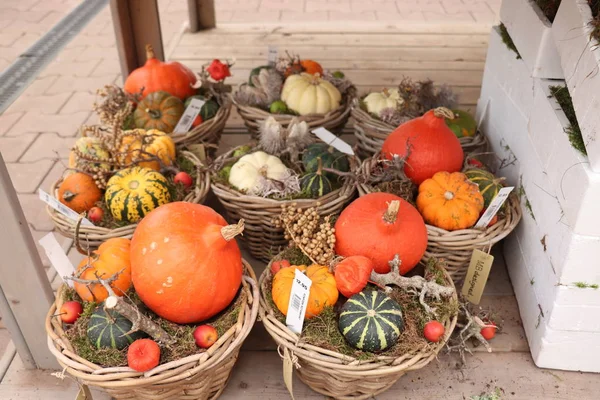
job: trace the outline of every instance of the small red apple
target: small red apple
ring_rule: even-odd
[[[186,189],[192,186],[193,182],[193,180],[191,176],[187,173],[182,171],[182,172],[177,173],[174,178],[174,181],[177,185],[177,183],[181,183]]]
[[[192,126],[193,128],[196,127],[202,123],[203,121],[202,117],[199,114],[194,120],[192,123]]]
[[[427,340],[431,342],[439,342],[443,338],[445,331],[444,325],[437,321],[434,320],[427,323],[424,328],[424,335]]]
[[[144,372],[155,368],[160,363],[160,349],[157,343],[150,339],[138,339],[129,346],[127,354],[128,366],[134,370],[140,372]]]
[[[494,338],[496,333],[497,328],[495,324],[492,322],[488,322],[485,324],[489,325],[493,325],[491,326],[482,328],[480,332],[483,337],[487,340],[490,340]]]
[[[468,159],[467,163],[472,166],[474,166],[478,168],[483,168],[484,166],[482,162],[476,159],[472,158],[470,159]]]
[[[72,324],[76,322],[83,310],[81,303],[74,301],[70,301],[64,303],[60,309],[59,315],[60,315],[62,321],[68,324]]]
[[[104,211],[99,207],[92,207],[88,212],[88,218],[91,222],[96,223],[101,221],[103,217]]]
[[[209,325],[201,325],[196,328],[193,333],[194,338],[197,345],[198,346],[205,349],[210,347],[218,340],[218,335],[217,331],[213,326]]]
[[[290,262],[287,260],[280,260],[276,261],[272,261],[270,269],[271,269],[271,272],[274,276],[280,270],[284,268],[287,268],[291,266]]]

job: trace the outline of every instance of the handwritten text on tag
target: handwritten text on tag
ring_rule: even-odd
[[[489,275],[494,258],[493,256],[475,248],[473,252],[465,280],[462,290],[462,294],[467,298],[467,300],[474,304],[479,304],[482,295]]]
[[[193,98],[188,106],[185,110],[184,113],[177,124],[173,132],[176,133],[185,133],[189,131],[192,125],[194,120],[199,114],[203,105],[206,103],[203,99]]]
[[[57,200],[57,199],[41,189],[38,189],[39,197],[41,200],[60,213],[73,220],[77,221],[82,217],[77,213]],[[95,226],[87,219],[83,217],[81,224],[88,226]]]
[[[312,282],[305,274],[296,269],[295,272],[294,283],[293,281],[288,307],[288,311],[286,319],[286,324],[290,330],[291,330],[295,333],[300,334],[302,330],[305,315],[307,307],[310,289]]]
[[[503,187],[498,193],[491,202],[485,212],[481,217],[474,227],[474,228],[479,229],[483,229],[487,227],[492,219],[498,212],[514,188],[515,187]]]
[[[336,136],[325,128],[320,127],[313,130],[312,129],[312,133],[318,137],[324,142],[328,144],[343,153],[350,155],[354,155],[354,151],[350,145]]]

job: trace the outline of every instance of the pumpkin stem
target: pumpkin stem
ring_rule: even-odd
[[[435,108],[433,113],[435,117],[442,118],[446,118],[451,120],[455,118],[455,116],[453,112],[449,109],[445,107],[437,107],[439,108]]]
[[[151,44],[147,44],[145,47],[147,60],[156,58],[155,57],[155,53]]]
[[[454,193],[450,191],[446,191],[444,195],[445,199],[448,200],[452,200],[454,197]]]
[[[64,192],[62,198],[63,196],[63,200],[66,200],[64,201],[69,202],[74,199],[77,195],[77,194],[67,190],[67,191]]]
[[[316,174],[320,176],[322,175],[323,169],[322,161],[321,157],[317,157],[318,167],[316,173]]]
[[[398,212],[399,211],[400,201],[398,200],[394,200],[389,203],[389,204],[387,209],[383,217],[384,221],[391,224],[396,222]]]
[[[146,108],[145,111],[149,114],[151,118],[155,119],[159,119],[161,116],[161,112],[157,110]]]
[[[226,241],[230,241],[238,235],[243,233],[244,227],[244,219],[240,219],[238,223],[236,224],[228,225],[221,228],[221,234]]]

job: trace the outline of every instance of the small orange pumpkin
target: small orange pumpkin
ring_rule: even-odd
[[[77,172],[66,177],[60,185],[58,189],[58,200],[69,208],[78,213],[86,212],[94,206],[96,202],[100,201],[102,197],[102,193],[91,176],[85,173]]]
[[[373,261],[366,257],[362,256],[351,256],[340,262],[335,268],[335,272],[334,273],[338,291],[347,298],[362,291],[367,284],[374,267]]]
[[[91,256],[83,259],[78,266],[78,271],[81,279],[90,280],[95,280],[99,277],[104,279],[108,279],[117,273],[120,273],[117,279],[111,283],[111,287],[117,296],[122,296],[126,291],[130,289],[132,284],[130,256],[130,240],[125,238],[111,238],[101,244],[99,248],[93,252]],[[100,284],[85,285],[80,283],[74,283],[74,288],[83,301],[100,303],[108,297],[108,293],[104,287]]]
[[[339,296],[334,275],[330,273],[328,267],[314,264],[308,267],[301,265],[282,269],[274,276],[272,284],[272,297],[275,304],[280,311],[285,315],[287,315],[292,287],[295,277],[295,269],[305,273],[312,282],[309,294],[308,304],[306,310],[305,319],[309,319],[320,314],[326,306],[333,306],[336,302]]]
[[[458,172],[451,173],[447,172],[438,172],[431,178],[424,181],[419,187],[419,193],[417,199],[417,207],[423,216],[426,223],[449,231],[470,228],[476,223],[484,206],[484,201],[477,185],[469,181],[465,174]]]
[[[318,74],[323,77],[323,69],[321,65],[317,62],[309,59],[304,59],[306,60],[301,60],[300,63],[306,73],[311,74],[313,75]]]

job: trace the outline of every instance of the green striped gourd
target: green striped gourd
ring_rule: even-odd
[[[385,350],[395,344],[404,328],[404,323],[400,305],[389,296],[379,291],[364,291],[354,295],[343,305],[339,318],[339,329],[350,345],[358,349],[369,352],[377,352]]]
[[[303,153],[302,160],[303,165],[306,172],[317,172],[318,164],[317,158],[321,158],[324,169],[325,168],[337,170],[343,172],[348,172],[350,168],[347,155],[337,150],[333,147],[325,143],[316,143],[308,146]],[[335,173],[327,172],[324,174],[331,180],[337,179],[339,177]]]
[[[321,159],[317,157],[317,164],[318,166],[316,172],[309,172],[302,176],[300,180],[300,186],[303,192],[307,194],[312,198],[317,198],[325,195],[329,193],[333,190],[332,185],[329,179],[323,173],[322,168],[323,168]]]
[[[477,184],[484,200],[484,208],[487,208],[493,199],[503,187],[502,182],[506,179],[503,177],[497,178],[491,173],[485,170],[477,168],[471,168],[464,172],[470,182]]]
[[[133,325],[128,319],[112,310],[107,313],[103,305],[99,305],[93,313],[89,320],[87,332],[88,338],[93,345],[98,348],[107,348],[123,349],[129,345],[134,341],[147,335],[140,331],[129,333]]]
[[[167,181],[163,175],[151,169],[136,166],[131,168],[124,169],[118,172],[109,179],[105,194],[105,201],[114,219],[118,221],[123,221],[133,223],[137,222],[143,218],[149,212],[163,204],[169,203],[171,198]]]

